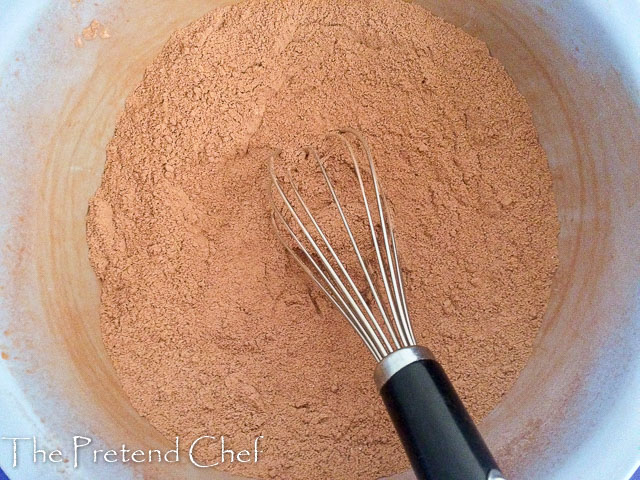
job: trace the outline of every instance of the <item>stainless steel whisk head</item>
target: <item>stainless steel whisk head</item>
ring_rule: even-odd
[[[330,133],[327,137],[336,137],[344,147],[352,165],[363,204],[371,242],[375,255],[372,268],[363,256],[362,243],[355,236],[343,204],[323,160],[314,148],[307,148],[304,153],[316,163],[332,202],[337,211],[358,266],[345,265],[300,191],[290,170],[284,176],[284,181],[279,180],[274,167],[274,159],[279,156],[279,152],[274,153],[270,162],[270,173],[272,185],[272,220],[276,234],[282,244],[349,322],[378,362],[394,351],[416,344],[407,306],[393,225],[376,171],[371,150],[364,136],[356,130],[345,128]],[[349,268],[361,268],[364,278],[363,286],[359,288]],[[357,150],[365,158],[364,166],[368,171],[363,171]],[[371,203],[368,191],[374,197]],[[282,201],[282,208],[278,207],[277,202]],[[291,243],[284,238],[290,236]],[[370,295],[370,302],[364,298]]]

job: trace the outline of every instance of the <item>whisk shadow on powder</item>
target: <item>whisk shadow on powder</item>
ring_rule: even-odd
[[[545,309],[556,264],[557,219],[546,157],[538,142],[528,106],[499,62],[490,56],[484,44],[419,7],[399,0],[282,2],[255,0],[215,10],[173,35],[128,99],[109,146],[102,184],[91,201],[87,224],[91,261],[102,284],[101,326],[104,342],[132,406],[168,438],[179,434],[186,444],[204,434],[229,436],[237,445],[249,445],[257,435],[265,435],[258,464],[227,464],[224,468],[246,476],[311,480],[377,478],[409,467],[372,382],[372,359],[346,322],[311,284],[279,245],[270,227],[267,160],[273,147],[283,148],[282,162],[292,162],[301,145],[317,144],[331,127],[350,125],[363,131],[371,142],[380,176],[393,210],[405,273],[409,306],[419,342],[430,347],[442,362],[475,419],[481,419],[507,391],[528,358]],[[219,453],[204,448],[197,453],[203,461]]]

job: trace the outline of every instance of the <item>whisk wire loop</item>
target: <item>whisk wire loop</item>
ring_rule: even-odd
[[[355,322],[358,327],[351,323],[359,334],[364,334],[363,340],[368,339],[365,343],[375,357],[382,358],[392,351],[387,342],[387,350],[380,340],[387,341],[384,336],[380,337],[373,332],[371,322],[367,320],[364,313],[330,263],[296,212],[277,179],[272,168],[272,181],[285,205],[321,263],[324,269],[315,261],[313,256],[300,240],[284,217],[280,210],[274,207],[273,212],[284,226],[306,258],[326,283],[334,295],[329,295],[325,287],[323,290],[340,310],[343,315],[351,322]],[[301,256],[291,249],[287,243],[278,235],[281,242],[316,283],[322,286],[322,284],[307,266]],[[360,294],[348,274],[346,274],[348,281],[351,281],[353,289]],[[363,298],[362,303],[368,308]],[[369,311],[372,319],[374,315]],[[337,264],[342,265],[339,259]]]
[[[351,276],[331,245],[328,239],[304,200],[300,194],[296,184],[291,175],[290,171],[287,171],[287,178],[297,200],[303,209],[335,263],[346,280],[351,290],[359,302],[359,305],[354,303],[354,307],[358,309],[359,313],[366,314],[372,324],[376,329],[380,335],[387,350],[392,351],[388,341],[384,335],[371,309],[359,290]],[[300,227],[306,231],[305,235],[309,241],[313,240],[307,233],[306,228],[300,223]],[[330,264],[323,255],[323,263],[330,269]],[[341,287],[345,285],[338,279],[340,278],[337,274],[335,277]],[[344,291],[345,294],[349,295],[345,286]],[[359,309],[361,305],[365,312]],[[317,245],[314,241],[314,246]]]
[[[334,133],[344,142],[350,154],[361,192],[368,221],[370,232],[384,287],[397,330],[400,334],[403,347],[410,346],[401,326],[404,321],[403,317],[404,313],[398,309],[400,301],[398,295],[394,270],[392,267],[387,228],[382,202],[379,184],[370,150],[365,138],[357,131],[350,129],[344,129],[343,131]],[[385,250],[387,264],[389,268],[393,292],[390,288],[388,277],[382,256],[364,184],[358,160],[352,145],[344,133],[349,133],[356,137],[363,147],[367,160],[372,180]],[[394,329],[389,329],[391,334]]]
[[[359,264],[362,269],[369,288],[375,301],[377,307],[383,318],[384,323],[390,333],[393,342],[396,348],[400,348],[396,335],[390,324],[386,310],[383,305],[379,295],[373,283],[370,271],[363,258],[359,247],[350,227],[343,209],[329,176],[319,156],[315,150],[310,149],[310,153],[314,156],[321,171],[326,184],[330,192],[335,205],[336,205],[344,227],[346,231]],[[383,335],[382,331],[378,329],[379,333]]]
[[[271,217],[272,223],[279,241],[284,245],[287,250],[294,258],[297,262],[346,318],[375,357],[380,355],[375,345],[371,344],[370,338],[362,329],[360,322],[355,318],[353,313],[336,290],[334,285],[326,276],[322,270],[300,241],[295,236],[294,239],[298,247],[303,251],[310,262],[329,288],[329,292],[324,285],[301,259],[282,238],[277,228],[275,217],[276,215],[281,216],[280,212],[273,212]],[[283,222],[286,228],[292,236],[294,235],[287,223]]]
[[[385,294],[387,305],[385,305],[373,279],[373,273],[365,261],[342,204],[322,159],[314,148],[305,149],[307,158],[312,157],[321,173],[333,204],[337,209],[339,215],[375,306],[381,317],[380,322],[358,287],[303,197],[290,171],[285,174],[284,178],[293,197],[288,196],[274,169],[274,161],[280,154],[275,151],[270,162],[272,215],[271,219],[278,239],[303,269],[321,289],[356,331],[375,359],[379,361],[394,351],[404,347],[415,345],[416,340],[410,323],[393,225],[376,172],[371,150],[365,138],[358,132],[352,129],[342,129],[330,133],[327,137],[336,137],[345,146],[356,177],[363,203],[379,275]],[[363,173],[350,136],[358,142],[365,157],[376,205],[372,212]],[[276,203],[283,203],[295,227],[291,225]],[[295,249],[281,235],[282,226],[293,240]],[[377,233],[373,212],[377,213],[381,239]],[[302,208],[300,215],[296,207]],[[308,221],[314,228],[307,227]]]

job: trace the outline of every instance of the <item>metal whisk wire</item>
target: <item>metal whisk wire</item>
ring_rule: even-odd
[[[395,350],[417,344],[409,318],[393,226],[376,172],[371,150],[363,135],[352,129],[341,129],[328,135],[339,139],[344,145],[353,166],[365,210],[378,270],[387,302],[386,306],[372,278],[372,273],[366,263],[330,177],[321,158],[314,148],[305,149],[307,157],[312,157],[319,169],[341,220],[381,320],[373,313],[374,307],[367,302],[327,237],[299,190],[289,170],[285,176],[289,189],[293,194],[293,201],[288,196],[274,169],[274,160],[279,156],[279,152],[274,153],[270,161],[272,220],[276,234],[280,242],[350,323],[378,362]],[[358,156],[350,137],[359,142],[368,166],[375,199],[377,217],[380,223],[381,239],[377,233]],[[276,204],[279,197],[293,222],[293,227]],[[281,227],[288,233],[298,251],[283,238]],[[295,234],[297,228],[302,235]],[[294,205],[301,209],[300,214]]]

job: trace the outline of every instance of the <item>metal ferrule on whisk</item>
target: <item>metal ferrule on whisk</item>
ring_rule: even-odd
[[[272,184],[272,220],[278,237],[283,245],[350,323],[374,357],[379,362],[393,352],[416,344],[409,317],[393,227],[376,172],[370,148],[364,136],[355,130],[346,128],[329,133],[343,143],[350,157],[360,190],[367,218],[378,271],[381,279],[383,294],[372,280],[372,273],[363,258],[361,248],[355,238],[344,210],[323,162],[315,149],[309,147],[305,152],[315,160],[341,219],[373,300],[367,302],[303,198],[290,172],[284,177],[294,198],[289,198],[275,172],[273,162],[278,153],[271,158],[270,173]],[[352,138],[361,145],[372,182],[375,208],[371,208],[360,164],[352,142]],[[283,202],[285,211],[290,214],[290,221],[286,219],[281,208],[276,207],[276,197]],[[291,238],[296,250],[281,236],[283,228]],[[379,221],[380,235],[376,232],[374,219]],[[294,233],[296,228],[302,235]]]

